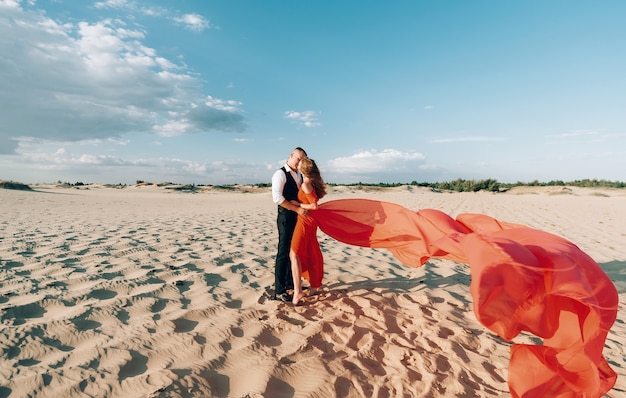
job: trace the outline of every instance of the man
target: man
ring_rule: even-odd
[[[278,205],[278,211],[277,222],[279,238],[275,266],[275,284],[274,299],[290,303],[293,297],[286,292],[293,289],[293,282],[289,255],[292,236],[297,220],[297,214],[306,215],[306,210],[298,206],[297,197],[299,188],[302,181],[302,177],[298,171],[298,167],[300,160],[307,156],[303,148],[297,147],[291,153],[284,166],[277,170],[272,177],[272,198],[274,203]]]

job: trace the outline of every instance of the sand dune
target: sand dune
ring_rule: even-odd
[[[508,397],[507,376],[510,343],[501,339],[476,322],[469,293],[469,270],[467,265],[436,259],[417,269],[406,267],[386,251],[346,246],[319,233],[326,263],[325,290],[298,308],[270,300],[276,242],[275,209],[268,189],[226,190],[206,189],[199,193],[182,192],[155,186],[138,186],[121,189],[92,186],[87,189],[62,189],[41,185],[33,191],[0,190],[0,397]],[[626,395],[626,309],[626,191],[567,188],[516,188],[506,193],[435,193],[423,188],[401,187],[376,191],[336,186],[327,199],[354,197],[391,201],[412,209],[435,208],[454,216],[466,212],[483,213],[502,220],[530,226],[568,238],[598,262],[616,284],[620,298],[619,316],[609,335],[603,352],[619,378],[608,398]],[[536,341],[532,335],[521,335],[514,342]]]

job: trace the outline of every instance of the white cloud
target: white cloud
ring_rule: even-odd
[[[128,0],[107,0],[105,1],[97,2],[93,5],[97,8],[130,8],[134,3]]]
[[[360,152],[349,156],[332,159],[325,164],[323,171],[328,182],[363,182],[374,183],[386,181],[408,182],[419,179],[420,173],[431,173],[437,168],[427,164],[424,155],[418,152],[410,151],[405,152],[394,149],[386,149],[381,151],[373,150]]]
[[[310,110],[300,112],[296,111],[286,111],[284,114],[284,118],[288,119],[293,120],[306,127],[314,127],[321,126],[321,123],[318,122],[318,112],[311,110]]]
[[[207,172],[207,166],[206,164],[195,161],[184,161],[186,162],[181,162],[181,166],[182,170],[191,174],[200,175]]]
[[[202,16],[198,14],[186,14],[179,17],[174,17],[173,20],[178,23],[184,25],[186,29],[199,32],[212,27],[212,26],[208,20]]]
[[[266,181],[269,177],[263,165],[246,162],[238,159],[225,161],[202,160],[163,156],[145,157],[135,157],[132,151],[118,151],[115,147],[121,144],[113,140],[93,141],[90,146],[85,142],[55,142],[30,138],[20,140],[19,155],[12,160],[12,166],[24,169],[23,178],[30,183],[62,180],[81,181],[87,183],[118,183],[133,184],[136,180],[153,181],[169,181],[179,183],[256,183],[260,181]],[[3,158],[0,156],[0,170],[3,166]]]
[[[328,163],[330,167],[352,173],[364,173],[362,174],[381,172],[392,172],[406,169],[408,163],[423,163],[424,157],[421,153],[415,152],[403,152],[393,149],[386,149],[380,152],[375,150],[369,151],[363,151],[347,157],[342,157],[331,160]]]
[[[30,137],[59,141],[75,141],[116,137],[131,133],[153,131],[162,135],[171,135],[206,132],[212,130],[240,132],[246,129],[243,116],[237,112],[241,103],[231,100],[222,100],[199,93],[200,83],[186,68],[159,55],[156,50],[143,44],[146,34],[140,29],[129,27],[124,21],[109,19],[93,22],[64,23],[53,20],[38,12],[22,10],[13,6],[17,3],[4,0],[1,4],[6,7],[12,6],[11,11],[0,15],[0,71],[0,103],[7,105],[0,108],[0,154],[14,153],[20,138]],[[109,6],[125,6],[131,3],[108,1]]]
[[[24,150],[22,154],[22,161],[31,165],[31,167],[52,170],[61,170],[74,169],[86,167],[105,166],[111,166],[132,165],[134,162],[125,161],[116,156],[108,155],[79,154],[73,154],[62,147],[51,153]]]
[[[194,30],[203,30],[212,26],[201,16],[194,14],[187,14],[193,17],[184,16],[176,18],[170,18],[169,15],[173,12],[162,7],[151,5],[139,5],[137,1],[127,0],[107,0],[94,3],[94,7],[100,9],[112,9],[123,10],[131,12],[136,12],[154,18],[169,18],[179,24],[183,24],[187,29]]]
[[[209,107],[215,109],[222,110],[230,112],[236,112],[240,111],[239,106],[243,104],[239,101],[229,100],[223,100],[215,98],[208,96],[205,104]]]
[[[161,136],[168,137],[176,136],[184,134],[190,130],[191,125],[187,119],[183,119],[181,120],[170,120],[165,123],[161,124],[157,124],[153,126],[153,131],[157,134]]]
[[[20,8],[20,5],[21,1],[15,0],[0,0],[0,8]]]

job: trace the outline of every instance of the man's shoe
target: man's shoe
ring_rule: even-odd
[[[274,299],[277,300],[284,302],[291,302],[292,300],[292,296],[287,293],[281,293],[274,296]]]

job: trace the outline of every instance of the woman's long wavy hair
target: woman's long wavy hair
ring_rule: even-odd
[[[300,162],[299,168],[302,173],[311,180],[313,186],[315,190],[316,194],[319,199],[323,198],[326,194],[326,186],[321,176],[319,169],[316,164],[314,160],[307,157],[304,157]]]

